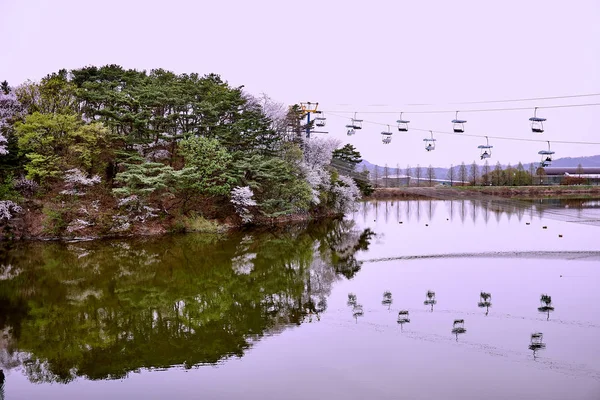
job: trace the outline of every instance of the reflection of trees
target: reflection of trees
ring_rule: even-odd
[[[347,305],[350,307],[354,307],[357,303],[357,298],[356,294],[352,293],[349,293],[348,296]]]
[[[336,229],[332,229],[327,232],[323,243],[328,246],[328,249],[331,254],[328,258],[333,266],[336,273],[340,274],[350,279],[360,270],[362,263],[355,258],[355,254],[359,251],[367,249],[370,244],[371,239],[376,235],[370,228],[360,231],[355,229],[355,222],[351,220],[341,220],[336,222]]]
[[[5,377],[4,373],[2,369],[0,369],[0,400],[4,400],[4,389]]]
[[[222,239],[206,235],[191,235],[112,242],[89,242],[74,244],[46,243],[19,244],[4,258],[20,272],[0,281],[0,333],[7,332],[8,339],[0,339],[0,369],[12,368],[22,364],[30,380],[36,382],[68,382],[79,376],[91,379],[121,378],[141,368],[161,368],[178,365],[189,367],[202,364],[213,364],[233,356],[241,357],[254,340],[318,316],[327,308],[326,300],[339,274],[353,276],[360,267],[354,256],[356,252],[367,248],[370,234],[356,231],[346,221],[334,221],[305,228],[286,227],[284,232],[259,234],[252,236],[232,235]]]
[[[480,295],[480,299],[478,303],[478,307],[482,308],[486,307],[486,313],[485,315],[487,316],[489,312],[489,307],[491,307],[492,306],[491,301],[491,294],[486,292],[481,292]]]
[[[554,311],[554,307],[551,305],[552,301],[551,296],[550,296],[546,294],[542,294],[540,298],[540,302],[541,306],[537,308],[539,312],[548,314],[547,315],[547,320],[549,320],[549,318],[550,312]]]

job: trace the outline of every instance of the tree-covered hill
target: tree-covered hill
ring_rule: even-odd
[[[288,109],[266,97],[258,98],[244,92],[243,87],[232,87],[217,75],[177,74],[161,69],[141,71],[108,64],[102,67],[92,66],[49,74],[39,82],[29,81],[17,86],[2,82],[0,94],[0,225],[8,235],[31,236],[97,235],[135,233],[139,230],[189,230],[204,224],[206,219],[217,219],[234,224],[264,221],[284,216],[342,213],[357,199],[358,191],[353,180],[337,173],[329,164],[338,142],[314,139],[306,143],[298,133],[302,127],[303,113],[297,105]]]

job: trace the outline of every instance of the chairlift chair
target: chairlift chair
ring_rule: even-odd
[[[391,132],[390,127],[388,124],[388,129],[387,131],[383,131],[381,132],[382,140],[383,144],[387,144],[391,143],[392,137],[392,130]]]
[[[541,159],[540,166],[543,167],[547,167],[551,165],[552,161],[552,155],[556,153],[550,149],[550,143],[548,140],[548,150],[542,150],[537,153],[542,156]]]
[[[358,130],[362,129],[362,124],[363,120],[361,119],[357,119],[356,116],[357,113],[355,111],[354,116],[354,118],[352,118],[351,123],[352,126],[354,130]]]
[[[400,115],[400,119],[396,121],[398,125],[398,131],[405,132],[409,131],[408,130],[408,125],[410,122],[410,121],[402,119],[402,115],[403,113],[401,111]]]
[[[426,144],[425,148],[428,152],[431,151],[435,150],[435,143],[436,139],[433,137],[433,133],[434,132],[430,131],[431,138],[424,138],[423,140]]]
[[[320,113],[320,116],[315,117],[315,125],[318,127],[322,127],[326,126],[326,119],[323,115],[322,112],[318,112]]]
[[[486,137],[486,145],[479,145],[478,147],[480,150],[480,156],[481,160],[491,158],[493,146],[489,145],[489,141],[487,135]]]
[[[451,121],[453,125],[453,131],[456,133],[463,133],[464,131],[464,124],[468,121],[464,120],[459,120],[458,117],[458,112],[460,111],[456,111],[455,118],[455,119]]]
[[[529,119],[531,122],[531,128],[533,133],[535,133],[542,134],[544,131],[543,122],[547,120],[544,118],[537,117],[536,112],[537,114],[537,108],[538,107],[534,108],[534,116]]]
[[[353,124],[352,123],[345,126],[347,130],[347,135],[350,136],[354,135],[355,133],[355,128]]]

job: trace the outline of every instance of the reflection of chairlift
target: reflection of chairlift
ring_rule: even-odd
[[[401,325],[401,329],[403,328],[403,324],[408,323],[410,323],[409,312],[408,310],[401,310],[400,312],[399,310],[398,316],[397,323]]]
[[[551,165],[552,161],[552,155],[556,153],[550,149],[550,143],[548,140],[548,150],[542,150],[537,153],[542,156],[541,159],[540,166],[543,167],[547,167]]]
[[[466,333],[466,329],[464,327],[464,319],[456,319],[458,320],[454,320],[453,325],[452,333],[456,335],[456,339],[458,342],[458,335]]]
[[[544,118],[537,117],[536,112],[537,114],[537,108],[538,107],[534,108],[534,116],[529,119],[531,122],[531,128],[533,133],[537,133],[540,134],[544,132],[543,122],[547,120]]]
[[[529,347],[529,349],[533,351],[534,360],[535,359],[537,350],[545,349],[546,345],[543,341],[543,335],[540,331],[535,333],[531,334],[531,341]]]
[[[460,111],[456,111],[455,118],[455,119],[451,121],[453,125],[453,131],[456,133],[463,133],[464,131],[464,123],[468,122],[465,120],[459,120],[458,117],[458,112]]]
[[[492,150],[493,146],[489,145],[489,141],[487,135],[486,138],[486,145],[479,145],[478,147],[480,150],[480,156],[481,160],[482,160],[490,158],[492,154]]]
[[[322,112],[319,112],[321,116],[315,117],[315,125],[318,127],[322,127],[326,126],[326,119],[323,115]]]
[[[351,123],[353,129],[358,130],[362,129],[362,124],[363,120],[361,119],[357,119],[356,116],[356,111],[354,114],[354,118],[352,118]]]
[[[401,111],[400,115],[400,119],[396,121],[398,125],[398,131],[405,132],[409,131],[408,130],[408,123],[410,123],[410,121],[402,119],[402,115],[403,113]]]
[[[422,140],[426,142],[426,144],[425,149],[429,152],[435,150],[435,143],[436,139],[433,137],[433,133],[434,132],[430,131],[431,138],[425,138]]]
[[[392,137],[392,133],[388,124],[388,129],[387,131],[383,131],[381,132],[382,140],[383,144],[387,144],[391,143]]]

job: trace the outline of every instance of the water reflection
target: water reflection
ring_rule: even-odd
[[[541,306],[539,307],[538,308],[538,312],[547,314],[547,320],[549,320],[550,312],[554,311],[554,307],[551,305],[552,301],[551,296],[550,296],[546,294],[542,294],[540,298],[540,302]]]
[[[352,314],[355,319],[355,320],[357,324],[358,318],[358,317],[362,317],[364,315],[363,306],[360,304],[355,304],[352,310]]]
[[[362,267],[355,254],[367,249],[374,234],[369,230],[358,231],[352,221],[330,221],[316,225],[287,227],[284,231],[251,235],[235,234],[224,238],[204,235],[190,235],[132,241],[91,242],[67,244],[55,243],[16,244],[0,253],[6,264],[0,264],[0,355],[0,369],[8,370],[21,367],[31,382],[69,382],[78,377],[93,379],[118,379],[142,368],[164,368],[179,364],[189,368],[196,365],[217,363],[229,357],[241,357],[254,341],[303,322],[316,322],[327,307],[326,301],[335,280],[353,277]]]
[[[4,391],[5,377],[4,373],[2,369],[0,369],[0,400],[4,400]]]
[[[486,311],[485,315],[487,316],[489,313],[489,307],[491,307],[492,306],[491,301],[491,294],[486,292],[481,292],[480,295],[480,299],[478,303],[478,307],[482,308],[486,307]]]
[[[384,201],[376,201],[361,203],[363,222],[367,222],[371,209],[374,209],[375,219],[377,220],[379,207],[384,208],[386,224],[394,213],[397,222],[404,220],[408,222],[415,219],[419,223],[424,216],[429,220],[434,220],[437,206],[442,200],[447,208],[447,212],[451,221],[458,217],[463,224],[469,220],[473,223],[480,221],[487,225],[492,219],[492,214],[499,223],[504,215],[509,221],[515,216],[518,221],[529,220],[535,217],[587,223],[600,224],[600,200],[588,199],[559,199],[525,200],[496,198],[490,199],[483,198],[479,199],[429,200],[396,200],[392,202]],[[391,208],[395,208],[395,213],[390,212]]]
[[[424,301],[424,305],[430,305],[431,307],[430,311],[433,312],[433,310],[434,306],[437,302],[435,298],[435,292],[429,290],[426,294],[426,300]]]
[[[464,319],[455,319],[453,323],[452,333],[456,336],[456,341],[458,341],[458,335],[460,335],[466,333],[466,329],[464,327]]]
[[[388,308],[389,311],[393,302],[392,295],[393,294],[389,291],[386,291],[383,294],[383,296],[382,305],[389,307]]]
[[[410,323],[409,312],[408,310],[400,310],[398,314],[398,316],[397,323],[400,324],[401,328],[401,331],[403,331],[403,325],[406,323]]]
[[[537,357],[536,356],[537,351],[544,349],[545,349],[546,345],[543,341],[543,334],[539,332],[531,334],[529,349],[533,351],[533,353],[534,361]]]

